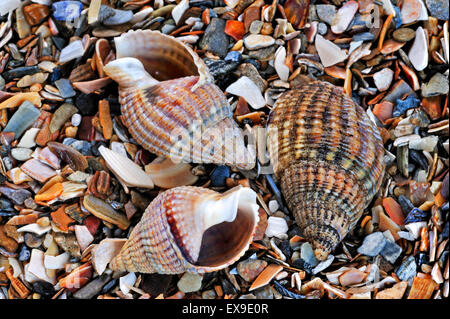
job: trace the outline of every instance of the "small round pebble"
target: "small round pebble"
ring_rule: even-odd
[[[186,273],[185,272],[179,281],[178,280],[177,286],[179,290],[185,293],[193,292],[197,291],[201,288],[202,282],[203,277],[201,275],[187,272]]]
[[[76,127],[80,125],[81,121],[82,118],[80,114],[77,113],[72,116],[71,121],[72,126],[75,126]]]

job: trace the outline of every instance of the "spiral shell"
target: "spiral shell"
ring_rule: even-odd
[[[354,226],[380,186],[384,172],[383,145],[376,125],[370,121],[364,110],[356,104],[337,87],[325,82],[314,81],[299,88],[295,88],[282,95],[275,104],[268,122],[268,143],[269,153],[275,174],[280,183],[283,195],[303,234],[313,245],[315,255],[320,260],[326,259],[328,255]]]
[[[234,188],[223,194],[204,188],[188,186],[183,186],[170,189],[158,195],[147,208],[141,220],[133,230],[120,252],[110,263],[110,268],[117,271],[170,274],[182,273],[186,271],[201,273],[219,270],[226,267],[236,261],[244,254],[252,240],[258,221],[258,206],[256,202],[256,194],[253,190],[239,186]]]
[[[135,140],[146,149],[160,156],[169,157],[175,162],[185,162],[227,164],[246,170],[253,168],[255,164],[255,152],[245,147],[243,134],[232,118],[231,108],[222,91],[214,83],[205,64],[192,49],[172,37],[164,35],[156,31],[140,30],[129,32],[115,39],[118,59],[107,64],[104,68],[105,73],[119,84],[119,96],[123,122]]]

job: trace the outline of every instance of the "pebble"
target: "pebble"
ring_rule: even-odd
[[[401,42],[407,42],[415,38],[415,32],[413,29],[409,28],[399,28],[394,31],[392,35],[395,40]]]
[[[337,12],[336,7],[333,5],[321,4],[315,6],[316,10],[316,12],[320,20],[327,23],[328,25],[332,25],[333,20]]]
[[[328,28],[326,24],[322,22],[320,22],[317,26],[317,32],[321,35],[325,35],[327,32]]]
[[[72,115],[71,120],[71,125],[77,127],[80,125],[82,117],[80,114],[76,113]]]
[[[267,265],[267,262],[263,260],[255,259],[250,259],[252,258],[239,262],[236,268],[238,273],[245,281],[249,282],[253,282],[256,277],[264,270]]]
[[[54,2],[52,5],[53,12],[53,16],[56,20],[61,21],[73,21],[78,18],[81,14],[81,12],[83,9],[83,5],[81,2],[77,1],[60,1],[58,2]]]
[[[28,261],[30,258],[31,254],[30,250],[26,245],[22,245],[20,249],[19,256],[19,258],[18,256],[19,261]]]
[[[399,279],[403,281],[408,281],[413,278],[416,274],[416,272],[417,268],[414,256],[411,256],[407,258],[395,272]]]
[[[200,289],[202,285],[202,281],[203,277],[200,275],[195,273],[185,272],[181,278],[177,283],[177,285],[178,289],[184,293],[196,292]]]
[[[279,208],[279,205],[277,201],[276,200],[273,200],[269,201],[268,205],[269,209],[272,213],[276,212]]]
[[[253,64],[249,63],[242,63],[238,68],[235,73],[235,75],[239,77],[244,76],[248,77],[258,87],[262,94],[267,88],[267,81],[263,79],[263,78],[258,71],[258,70]]]
[[[373,257],[378,255],[381,252],[387,241],[383,233],[379,232],[375,232],[365,237],[363,243],[357,250],[360,254]]]
[[[272,37],[267,35],[255,34],[250,34],[244,38],[244,43],[245,47],[249,50],[254,50],[263,48],[271,46],[275,43],[275,39]]]
[[[380,253],[381,256],[386,260],[392,264],[394,264],[397,259],[400,255],[402,251],[402,248],[394,242],[392,242],[388,240],[383,248]]]
[[[267,227],[265,231],[265,235],[269,237],[276,237],[281,234],[285,234],[288,230],[288,226],[286,221],[284,218],[278,217],[270,216],[267,221]]]
[[[0,193],[2,194],[12,201],[17,205],[22,205],[26,199],[31,197],[31,192],[25,189],[20,188],[16,190],[17,189],[12,189],[8,187],[0,186]]]
[[[207,27],[199,44],[200,48],[211,52],[221,57],[225,57],[228,51],[229,37],[224,33],[226,21],[222,19],[217,18],[213,18],[210,23]]]
[[[33,291],[39,294],[43,299],[47,299],[50,298],[55,295],[56,292],[53,285],[51,283],[44,281],[39,280],[32,283]]]
[[[449,20],[449,1],[447,0],[425,0],[427,8],[429,9],[431,15],[436,18],[440,20]]]
[[[240,52],[236,51],[231,51],[229,52],[228,52],[224,59],[225,61],[240,62],[242,58],[242,54]]]
[[[11,156],[15,159],[19,161],[25,161],[31,158],[31,154],[34,152],[31,149],[27,148],[19,148],[19,147],[11,150]]]
[[[91,299],[102,291],[102,289],[105,285],[111,278],[109,275],[103,274],[91,281],[73,294],[73,297],[77,299]]]
[[[413,66],[417,71],[421,71],[425,69],[428,65],[428,48],[427,39],[425,31],[422,27],[418,27],[416,31],[415,39],[408,54],[408,58]]]
[[[449,82],[447,76],[444,75],[440,73],[435,73],[428,83],[423,83],[421,88],[421,92],[423,97],[429,97],[439,95],[446,95],[449,91]]]
[[[373,76],[374,81],[377,88],[380,92],[386,91],[390,86],[392,82],[394,74],[394,70],[393,72],[391,68],[385,68],[375,73]]]

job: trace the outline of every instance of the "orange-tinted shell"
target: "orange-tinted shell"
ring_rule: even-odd
[[[282,95],[277,101],[271,114],[268,125],[268,145],[270,157],[276,176],[280,182],[282,192],[289,208],[293,213],[297,223],[314,248],[316,257],[320,260],[326,259],[328,255],[354,226],[380,186],[384,172],[384,148],[376,125],[370,121],[364,110],[343,93],[341,89],[325,82],[314,81],[299,88],[295,88]]]
[[[229,164],[242,169],[252,169],[255,164],[255,154],[245,147],[243,134],[232,118],[231,108],[222,91],[214,83],[204,63],[190,48],[173,38],[154,31],[131,31],[115,39],[118,59],[107,64],[104,69],[107,75],[119,83],[119,95],[123,122],[133,137],[144,148],[160,156],[169,157],[174,161],[202,163]]]
[[[132,231],[128,239],[118,255],[111,261],[110,268],[114,270],[126,270],[132,272],[173,274],[187,271],[202,273],[222,269],[236,261],[244,254],[252,240],[258,220],[258,206],[256,202],[256,194],[249,188],[237,187],[223,194],[204,188],[188,186],[183,186],[170,189],[158,195],[147,208],[141,220]]]

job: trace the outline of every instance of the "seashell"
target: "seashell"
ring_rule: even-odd
[[[361,107],[357,105],[337,87],[325,82],[314,81],[288,91],[277,100],[268,121],[268,149],[275,174],[280,183],[282,192],[287,203],[304,235],[312,244],[316,258],[321,261],[326,259],[328,255],[355,225],[362,213],[380,187],[384,171],[383,148],[381,137],[376,127]]]
[[[256,194],[253,190],[239,186],[221,194],[209,189],[189,186],[183,186],[170,189],[158,195],[147,208],[141,220],[135,227],[120,252],[110,263],[110,269],[118,271],[171,274],[187,272],[201,273],[220,270],[237,261],[245,252],[252,241],[258,220],[258,206],[256,202]]]
[[[129,32],[115,39],[116,55],[118,59],[108,63],[104,68],[105,73],[119,84],[119,92],[123,122],[136,141],[146,149],[160,156],[169,157],[174,161],[204,163],[229,164],[248,171],[255,166],[254,154],[246,149],[242,133],[233,120],[231,108],[222,91],[213,83],[213,79],[200,57],[186,45],[169,36],[156,31],[140,30]]]

